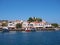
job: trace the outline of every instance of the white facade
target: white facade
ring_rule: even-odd
[[[19,21],[20,20],[12,21],[8,23],[8,27],[16,27],[16,25],[17,23],[22,23],[22,28],[28,28],[28,27],[31,27],[31,28],[42,27],[42,28],[45,28],[45,27],[51,27],[53,25],[46,23],[45,21],[42,21],[42,22],[30,22],[30,23],[26,21]],[[23,22],[23,23],[22,23]]]
[[[17,20],[15,21],[9,21],[8,23],[8,27],[16,27],[17,22],[18,23],[21,23],[21,21]]]
[[[22,27],[26,28],[27,27],[33,27],[31,28],[35,27],[33,28],[40,27],[44,28],[47,27],[51,27],[53,25],[49,24],[48,24],[44,22],[30,22],[30,23],[26,21],[24,23],[23,21]]]
[[[35,23],[34,27],[43,27],[44,24],[41,22],[37,23]]]
[[[39,27],[43,27],[44,25],[44,23],[42,22],[32,22],[30,23],[26,21],[27,22],[23,22],[22,27],[35,27],[33,28]]]
[[[8,27],[15,27],[15,23],[12,21],[10,22],[8,22]]]
[[[48,27],[52,27],[52,25],[50,24],[46,24],[45,23],[44,28]]]
[[[25,20],[22,24],[23,29],[24,28],[28,27],[29,23],[26,21]]]

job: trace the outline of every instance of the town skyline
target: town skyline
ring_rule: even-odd
[[[38,17],[28,17],[28,19],[26,20],[20,19],[14,19],[10,20],[6,19],[0,19],[0,23],[2,21],[9,21],[7,22],[12,21],[20,21],[24,22],[25,21],[30,22],[28,20],[30,18],[34,19],[32,18],[38,18],[47,23],[51,23],[49,24],[55,23],[60,25],[60,23],[54,22],[48,22],[48,21]]]

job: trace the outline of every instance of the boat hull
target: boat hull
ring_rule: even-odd
[[[37,30],[32,30],[30,31],[35,32]]]
[[[7,29],[2,29],[2,32],[9,32],[9,30]]]
[[[26,32],[30,32],[32,30],[25,30]]]

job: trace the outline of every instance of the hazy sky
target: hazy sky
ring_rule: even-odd
[[[26,20],[30,17],[39,17],[47,21],[47,22],[51,22],[60,23],[60,0],[0,0],[0,20],[7,20],[5,19],[10,20],[14,20],[18,19],[21,20],[19,19],[23,20],[21,19]]]

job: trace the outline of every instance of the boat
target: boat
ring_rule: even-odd
[[[26,28],[25,30],[26,32],[30,32],[32,30],[30,28]]]
[[[2,30],[2,32],[9,32],[8,27],[3,27]]]
[[[34,28],[26,28],[25,31],[27,32],[31,32],[29,31],[34,32],[37,30]]]
[[[54,28],[55,30],[59,30],[59,28]]]
[[[31,31],[34,32],[37,30],[34,28],[32,28]]]

